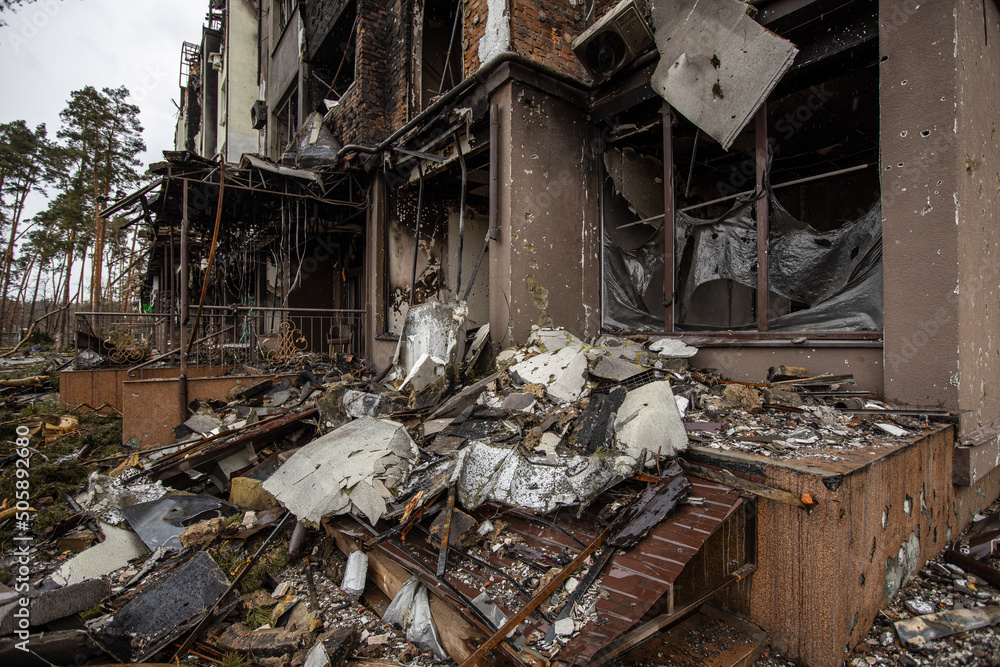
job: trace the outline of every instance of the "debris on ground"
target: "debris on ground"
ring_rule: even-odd
[[[752,514],[756,496],[772,497],[808,511],[812,501],[685,460],[697,448],[747,453],[782,460],[842,458],[846,451],[895,447],[925,432],[939,415],[897,411],[853,388],[853,377],[777,365],[762,383],[735,382],[689,363],[696,350],[677,339],[601,337],[588,343],[563,330],[535,328],[526,344],[499,352],[488,375],[475,374],[489,331],[467,331],[463,303],[415,306],[406,321],[390,374],[380,379],[359,358],[306,354],[279,369],[290,379],[266,379],[212,400],[192,400],[171,442],[121,444],[120,421],[106,410],[67,409],[43,398],[48,380],[0,383],[5,448],[0,454],[2,499],[13,503],[16,428],[30,432],[32,483],[30,602],[35,623],[24,632],[69,632],[38,645],[55,657],[67,649],[106,660],[285,665],[391,664],[428,665],[451,659],[460,664],[656,664],[655,651],[680,650],[687,636],[710,637],[714,650],[767,664],[766,635],[739,618],[707,603],[756,570],[752,553],[735,553],[715,563],[705,546]],[[960,631],[991,618],[994,589],[963,570],[956,606],[931,595],[885,619],[911,651],[922,635],[925,655],[948,636],[932,637],[912,619],[965,609],[926,626]],[[6,585],[14,584],[14,517],[0,513]],[[0,587],[0,630],[9,636],[20,629],[12,615],[17,595]],[[1000,530],[984,521],[963,545],[976,558]],[[21,378],[42,377],[45,366],[5,365]],[[105,364],[98,350],[76,356],[77,367]],[[687,565],[694,562],[723,574],[702,580]]]

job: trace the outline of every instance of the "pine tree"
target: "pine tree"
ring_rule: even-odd
[[[24,232],[21,227],[26,201],[29,195],[55,179],[60,166],[59,151],[48,139],[45,124],[40,125],[31,131],[23,120],[0,124],[0,227],[7,233],[7,242],[0,265],[0,323],[6,331],[13,310],[9,292],[15,273],[14,253],[17,241]]]
[[[66,108],[60,114],[63,124],[58,136],[64,139],[72,161],[70,182],[64,193],[79,206],[80,215],[75,217],[80,226],[68,230],[72,239],[69,252],[73,253],[73,245],[81,239],[92,241],[92,267],[90,285],[90,301],[92,310],[99,310],[103,293],[102,287],[108,226],[100,213],[116,196],[134,188],[140,181],[139,156],[146,148],[142,138],[142,127],[138,118],[139,108],[128,102],[129,91],[124,87],[98,89],[90,86],[72,92]]]

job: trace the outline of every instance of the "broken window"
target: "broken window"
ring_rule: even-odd
[[[357,3],[353,0],[348,2],[317,50],[311,59],[313,96],[314,101],[325,100],[325,106],[316,109],[321,113],[327,112],[327,107],[340,100],[356,80],[356,37],[358,29]]]
[[[414,47],[415,88],[414,95],[417,109],[421,110],[438,96],[452,88],[463,79],[462,36],[462,0],[424,0],[422,19],[415,28]]]
[[[297,79],[291,86],[284,99],[280,102],[274,115],[273,129],[274,133],[274,143],[273,148],[276,154],[281,155],[298,129],[298,90]]]
[[[702,128],[675,111],[670,112],[668,200],[673,206],[673,232],[663,253],[673,261],[671,299],[666,300],[668,326],[649,297],[651,263],[663,239],[655,234],[636,247],[607,234],[623,225],[615,220],[615,197],[623,197],[633,212],[644,208],[636,198],[652,191],[654,181],[663,171],[633,163],[633,173],[622,172],[612,193],[605,196],[605,326],[620,329],[656,329],[680,331],[880,331],[882,326],[881,199],[878,170],[879,109],[878,96],[877,7],[869,0],[854,0],[853,9],[868,11],[860,27],[846,25],[842,14],[831,24],[805,21],[787,31],[802,51],[796,65],[783,77],[750,123],[732,137],[727,151]],[[616,160],[636,161],[612,145],[605,154],[605,167]],[[634,221],[635,226],[651,229],[647,222]]]
[[[277,28],[276,32],[279,36],[291,19],[296,5],[295,0],[275,0],[272,6],[276,10]]]

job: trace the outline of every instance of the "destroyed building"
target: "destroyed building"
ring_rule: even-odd
[[[996,211],[1000,200],[1000,149],[995,128],[1000,94],[1000,6],[995,0],[880,0],[548,1],[212,0],[200,43],[184,44],[181,59],[181,107],[174,149],[151,169],[157,180],[104,212],[133,215],[152,243],[142,299],[147,314],[83,314],[81,332],[121,367],[65,373],[61,390],[67,404],[111,402],[124,412],[125,434],[148,447],[167,445],[195,399],[214,399],[259,381],[222,375],[296,360],[302,353],[363,360],[374,375],[393,369],[410,346],[406,317],[413,306],[461,302],[458,361],[468,332],[479,332],[484,370],[506,349],[526,344],[534,328],[564,330],[583,341],[668,338],[696,348],[687,365],[740,383],[767,383],[772,366],[804,367],[824,375],[819,391],[858,401],[845,408],[863,417],[871,397],[924,424],[944,420],[903,445],[788,460],[693,441],[686,461],[815,500],[812,510],[762,497],[748,507],[733,490],[706,488],[689,494],[719,502],[714,527],[739,532],[743,558],[722,564],[700,551],[717,582],[753,563],[757,571],[727,594],[728,609],[758,625],[782,654],[812,665],[836,665],[867,633],[879,608],[926,559],[937,554],[1000,494],[1000,348],[994,349],[992,320],[999,312]],[[377,522],[384,508],[370,495],[355,502],[335,493],[330,501]],[[326,524],[346,552],[372,538],[353,526]],[[601,530],[581,524],[565,546],[591,544]],[[428,351],[437,377],[449,362]],[[484,640],[486,623],[468,620]],[[523,381],[551,385],[548,375]],[[843,575],[831,591],[830,572]]]

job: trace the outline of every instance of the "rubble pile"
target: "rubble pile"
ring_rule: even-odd
[[[849,389],[852,378],[778,366],[765,384],[732,382],[709,370],[688,367],[695,349],[674,339],[603,338],[587,343],[562,330],[535,329],[527,344],[478,362],[488,338],[483,331],[466,332],[463,309],[428,303],[411,310],[392,369],[385,379],[374,377],[359,359],[342,359],[327,368],[302,364],[286,380],[268,380],[217,399],[192,401],[188,419],[174,429],[175,441],[139,449],[132,441],[109,452],[74,452],[81,474],[65,492],[66,513],[49,525],[29,530],[31,631],[50,630],[35,645],[57,665],[65,651],[124,662],[162,660],[212,665],[233,654],[263,665],[322,665],[362,659],[417,666],[450,659],[462,664],[604,664],[616,661],[647,639],[634,629],[644,617],[669,628],[681,606],[696,609],[721,589],[753,573],[753,554],[740,554],[723,564],[726,577],[673,591],[689,562],[721,526],[731,525],[754,500],[753,491],[705,476],[683,459],[695,447],[742,452],[776,459],[839,458],[845,451],[898,445],[928,426],[927,416],[897,413]],[[0,619],[9,619],[20,596],[0,588]],[[16,626],[4,620],[0,656],[12,655]],[[7,516],[3,541],[10,547],[15,527]],[[13,584],[13,563],[7,555],[7,582]]]
[[[880,614],[865,641],[860,644],[845,664],[855,667],[875,665],[972,665],[993,666],[1000,665],[1000,587],[1000,549],[994,549],[1000,532],[1000,503],[995,503],[984,514],[978,515],[962,537],[940,556],[931,560],[905,585]]]

